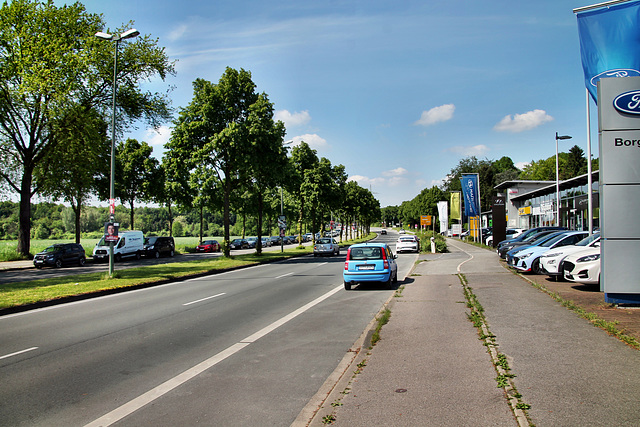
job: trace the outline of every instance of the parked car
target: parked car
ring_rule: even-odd
[[[230,245],[230,249],[249,249],[249,244],[247,240],[245,239],[235,239],[231,241]]]
[[[511,238],[508,238],[498,243],[496,248],[497,252],[503,245],[513,242],[521,241],[530,237],[535,234],[537,234],[543,231],[547,231],[551,230],[553,231],[566,230],[566,227],[548,226],[543,226],[541,227],[537,227],[529,229],[525,231],[518,235]]]
[[[403,235],[398,238],[396,244],[396,252],[398,253],[407,251],[414,252],[418,253],[420,249],[420,245],[419,240],[415,235]]]
[[[261,240],[261,244],[263,248],[272,246],[272,244],[271,240],[267,237],[262,237]]]
[[[248,242],[249,246],[249,248],[255,248],[257,244],[257,237],[249,237],[245,240]]]
[[[303,235],[303,238],[305,242],[312,241],[313,237],[313,233],[307,233]]]
[[[538,246],[543,243],[553,238],[559,234],[563,231],[557,231],[553,232],[547,231],[530,237],[530,239],[522,242],[518,242],[505,246],[500,249],[500,254],[504,254],[504,257],[508,265],[511,261],[511,259],[518,251],[534,246]],[[511,249],[507,249],[511,246]]]
[[[505,240],[507,240],[512,239],[517,237],[525,231],[525,229],[521,228],[507,228],[506,231],[505,236]],[[492,246],[493,244],[493,231],[491,231],[491,233],[486,237],[485,241],[487,246]]]
[[[397,232],[400,234],[406,234],[406,231],[403,229],[401,229]]]
[[[313,249],[313,253],[314,257],[321,255],[340,255],[340,248],[337,242],[332,238],[328,237],[324,237],[316,241]]]
[[[217,252],[221,250],[219,242],[216,240],[206,240],[196,247],[196,252]]]
[[[146,257],[153,257],[158,258],[162,255],[168,255],[172,257],[175,255],[175,245],[173,237],[164,237],[158,236],[156,237],[148,237],[144,239],[144,245],[143,252]]]
[[[118,239],[114,246],[114,260],[118,263],[122,258],[129,257],[135,257],[137,260],[141,258],[144,248],[144,239],[142,231],[128,231],[124,232],[119,232]],[[109,244],[103,236],[93,249],[93,257],[95,261],[107,260],[109,257]]]
[[[385,243],[362,243],[352,245],[348,250],[343,272],[344,286],[346,290],[350,290],[354,284],[366,282],[382,282],[389,288],[393,287],[392,283],[397,283],[397,264],[396,260],[397,256],[393,254],[389,246]]]
[[[567,246],[549,251],[544,254],[540,257],[540,268],[543,274],[559,279],[564,279],[562,266],[565,258],[569,255],[586,249],[600,246],[600,233],[596,233],[586,237],[575,245]]]
[[[387,230],[383,228],[381,231],[381,235],[385,235],[387,234]]]
[[[537,246],[533,246],[516,252],[511,259],[511,266],[522,272],[531,272],[537,274],[541,274],[540,263],[540,256],[555,248],[559,248],[570,245],[574,245],[588,235],[588,231],[569,231],[563,232]]]
[[[551,234],[556,233],[562,230],[545,230],[540,232],[531,234],[526,239],[519,240],[519,238],[513,239],[509,242],[500,246],[496,249],[497,253],[501,258],[506,259],[507,253],[511,251],[516,248],[530,246],[540,242],[540,240]]]
[[[273,246],[280,246],[281,244],[281,237],[279,236],[273,236],[269,238],[272,245]]]
[[[600,247],[593,247],[569,255],[564,259],[563,266],[564,278],[570,281],[587,284],[598,284],[600,281],[600,273],[601,269],[600,258]]]
[[[86,258],[86,254],[84,249],[80,244],[72,243],[65,243],[63,244],[55,244],[46,248],[45,250],[36,254],[33,260],[34,266],[39,269],[45,266],[50,266],[58,268],[67,265],[75,265],[84,266]]]

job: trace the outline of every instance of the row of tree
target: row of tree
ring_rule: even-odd
[[[438,215],[437,206],[438,201],[449,200],[451,192],[461,192],[461,175],[468,173],[478,173],[481,198],[481,211],[487,211],[491,209],[493,197],[497,195],[496,186],[506,181],[521,180],[556,181],[556,162],[555,155],[545,159],[532,161],[521,170],[516,167],[511,158],[505,156],[496,161],[487,159],[480,160],[473,156],[462,159],[450,172],[441,187],[435,186],[429,189],[425,189],[412,200],[403,202],[400,206],[389,206],[382,209],[382,221],[386,223],[401,223],[411,227],[420,223],[420,215]],[[576,145],[571,148],[568,153],[559,153],[558,159],[559,167],[559,180],[565,180],[587,173],[587,160],[582,149]],[[592,170],[598,170],[599,160],[595,158],[592,162]]]
[[[175,73],[174,64],[154,39],[144,35],[121,43],[117,72],[114,77],[114,46],[94,36],[106,27],[101,15],[88,13],[81,3],[61,7],[35,0],[15,0],[3,3],[0,12],[0,190],[19,194],[18,253],[29,254],[32,220],[32,198],[36,195],[68,203],[74,211],[76,240],[80,240],[82,211],[94,195],[105,201],[109,196],[110,159],[109,118],[115,116],[117,140],[139,120],[155,128],[173,117],[168,94],[144,92],[141,82]],[[283,142],[285,131],[283,123],[273,121],[273,106],[265,93],[258,93],[248,71],[228,68],[217,84],[199,78],[194,83],[194,96],[189,105],[180,110],[162,163],[151,157],[151,146],[130,138],[116,147],[115,197],[130,210],[130,228],[135,228],[134,203],[153,201],[168,208],[169,222],[173,221],[172,208],[198,210],[202,219],[205,211],[222,211],[225,242],[229,240],[232,211],[242,217],[250,215],[256,218],[258,234],[262,234],[262,221],[277,205],[279,189],[295,207],[298,230],[309,221],[314,231],[333,214],[344,222],[366,224],[379,216],[379,204],[368,191],[348,181],[343,165],[335,166],[302,143],[290,152]],[[112,31],[118,34],[133,23],[129,24]],[[114,112],[111,100],[116,85]]]

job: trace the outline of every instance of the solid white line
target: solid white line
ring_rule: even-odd
[[[183,306],[187,306],[190,305],[204,301],[215,298],[221,296],[225,295],[225,293],[222,293],[215,295],[204,298],[183,304]]]
[[[181,385],[227,358],[301,314],[338,292],[343,288],[342,284],[337,287],[255,333],[206,360],[161,384],[153,389],[126,403],[103,416],[88,424],[84,427],[103,427],[108,426],[120,420],[146,405],[161,397]]]
[[[38,347],[33,347],[28,349],[27,349],[16,352],[2,356],[0,356],[0,359],[3,359],[15,356],[21,354],[38,349]]]
[[[277,279],[289,276],[294,274],[294,272],[289,272],[291,273],[287,273],[276,277],[274,278]]]

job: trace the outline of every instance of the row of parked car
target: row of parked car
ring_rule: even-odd
[[[128,231],[119,233],[114,243],[114,258],[117,263],[124,258],[134,258],[139,259],[143,256],[147,257],[158,258],[163,255],[175,256],[175,243],[173,237],[154,236],[144,238],[142,231]],[[47,266],[59,268],[63,266],[73,265],[84,266],[86,259],[86,253],[81,244],[73,243],[61,243],[49,246],[43,251],[35,255],[33,261],[35,268],[41,268]],[[94,247],[92,254],[94,261],[106,261],[109,257],[109,244],[104,236]]]
[[[574,231],[561,227],[546,226],[524,230],[517,230],[512,237],[500,242],[496,249],[498,255],[505,260],[509,266],[521,272],[547,275],[556,279],[562,279],[587,284],[598,284],[600,280],[600,232],[591,235],[586,231]]]

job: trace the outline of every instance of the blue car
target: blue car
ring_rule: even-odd
[[[394,255],[389,247],[386,243],[363,243],[352,245],[348,250],[343,272],[344,288],[349,291],[354,284],[369,282],[383,282],[390,290],[397,281],[397,255]]]

